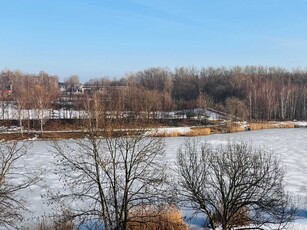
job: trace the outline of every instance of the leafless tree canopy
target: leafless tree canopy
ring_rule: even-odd
[[[25,189],[34,184],[39,180],[35,173],[31,174],[29,172],[25,171],[25,167],[17,166],[17,161],[24,157],[30,145],[26,143],[19,143],[16,141],[12,142],[0,142],[0,226],[8,227],[11,226],[15,226],[17,222],[22,220],[22,215],[21,211],[26,210],[26,202],[24,198],[20,197],[19,192]]]
[[[286,223],[290,220],[293,210],[289,205],[289,199],[284,190],[283,180],[284,174],[279,162],[276,158],[266,151],[253,149],[251,146],[245,143],[229,143],[216,149],[207,144],[200,145],[195,142],[187,142],[185,146],[178,151],[179,192],[184,200],[196,210],[202,213],[207,217],[210,227],[215,230],[218,225],[224,230],[233,229],[236,225],[252,224],[258,226],[269,223],[276,223],[281,224]]]
[[[58,80],[56,76],[51,76],[44,72],[37,74],[26,74],[19,71],[4,70],[0,72],[0,96],[1,102],[0,115],[2,120],[9,119],[9,114],[5,112],[8,106],[14,102],[18,113],[19,126],[26,125],[25,119],[30,119],[30,109],[36,109],[39,115],[35,118],[40,123],[41,131],[48,117],[45,112],[55,109],[60,112],[62,108],[71,113],[63,115],[63,119],[70,118],[73,110],[79,110],[84,94],[89,94],[95,100],[95,93],[99,92],[102,96],[103,100],[107,107],[109,112],[116,113],[127,111],[131,112],[131,116],[146,119],[158,118],[157,112],[166,112],[176,110],[192,111],[197,108],[210,108],[225,112],[239,118],[258,121],[269,120],[303,120],[307,118],[307,71],[299,69],[289,70],[276,67],[250,66],[238,66],[230,68],[223,67],[215,68],[210,67],[202,69],[181,67],[172,71],[166,68],[150,68],[135,73],[131,73],[118,80],[107,77],[90,80],[81,86],[78,76],[74,75],[65,81],[65,89],[58,93]]]
[[[160,139],[147,137],[143,135],[129,137],[123,136],[103,139],[93,136],[89,136],[88,139],[77,141],[70,141],[65,144],[57,143],[54,144],[54,151],[59,160],[58,171],[65,185],[65,190],[57,194],[52,194],[51,201],[65,202],[65,205],[72,204],[70,208],[74,214],[72,217],[79,217],[79,221],[98,223],[102,224],[105,229],[125,229],[129,220],[129,211],[138,206],[156,204],[162,196],[161,192],[165,178],[164,167],[162,162],[163,152],[163,144]]]

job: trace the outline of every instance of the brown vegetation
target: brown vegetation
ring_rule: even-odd
[[[232,123],[227,123],[225,128],[225,132],[228,133],[232,133],[245,131],[245,128],[238,124]]]
[[[248,211],[246,208],[241,208],[238,212],[234,214],[234,215],[229,222],[229,225],[234,226],[246,226],[250,224],[249,216]],[[217,223],[221,224],[220,218],[218,214],[216,213],[214,214],[213,215],[213,220],[216,224]],[[222,213],[222,210],[219,210],[219,213]]]
[[[188,136],[204,136],[209,135],[211,134],[211,130],[210,128],[202,127],[194,127],[190,129],[192,130],[185,135]]]
[[[307,71],[297,70],[290,71],[281,68],[249,66],[229,68],[206,68],[198,69],[181,67],[171,71],[165,68],[150,68],[136,73],[132,73],[119,80],[111,80],[107,78],[94,79],[87,82],[82,87],[76,75],[66,81],[66,88],[64,92],[58,92],[58,81],[56,76],[52,76],[42,72],[36,75],[7,70],[0,72],[0,90],[1,110],[0,118],[4,119],[5,108],[13,101],[17,105],[19,126],[26,125],[29,111],[25,119],[23,113],[32,109],[40,110],[41,116],[35,119],[40,120],[42,130],[46,117],[42,114],[42,109],[59,111],[63,108],[66,112],[63,118],[73,119],[73,112],[83,110],[82,103],[87,97],[90,106],[87,112],[91,112],[96,108],[110,112],[115,119],[122,118],[122,112],[126,111],[125,117],[129,119],[160,119],[159,112],[179,111],[190,118],[198,116],[197,121],[204,122],[205,116],[195,113],[194,109],[203,110],[207,108],[212,108],[229,114],[233,120],[267,121],[272,120],[291,120],[295,119],[302,120],[307,119]]]
[[[174,137],[183,136],[177,132],[173,131],[174,132],[161,132],[157,133],[159,132],[154,132],[154,133],[150,135],[153,137]]]
[[[20,126],[19,133],[26,138],[31,134],[23,134],[28,130],[41,130],[40,136],[45,135],[44,131],[80,130],[89,125],[93,128],[101,129],[111,125],[113,129],[160,126],[184,126],[207,125],[213,122],[208,120],[206,109],[210,108],[218,112],[216,117],[225,116],[221,119],[260,121],[266,121],[277,120],[281,121],[297,119],[302,120],[307,119],[307,71],[296,70],[290,71],[280,68],[275,68],[248,66],[247,67],[221,68],[204,68],[200,69],[180,67],[172,71],[165,68],[151,68],[131,74],[119,80],[112,80],[105,78],[91,80],[81,85],[77,76],[71,76],[65,83],[66,89],[60,91],[57,77],[49,75],[43,71],[38,74],[28,74],[17,71],[4,70],[0,72],[0,124],[8,126],[12,124]],[[189,133],[169,133],[159,134],[159,136],[190,136],[207,135],[211,133],[219,133],[244,131],[240,126],[228,125],[225,127],[214,127],[210,130],[193,130]],[[270,128],[293,127],[293,124],[255,123],[250,126],[251,130]],[[82,134],[61,134],[59,136],[82,137]],[[8,111],[13,105],[16,110],[14,115]],[[58,138],[51,134],[46,134],[47,138]],[[98,118],[93,120],[92,116]],[[91,120],[92,124],[87,124]]]
[[[258,130],[265,129],[282,128],[294,128],[295,126],[293,122],[263,122],[259,123],[250,123],[249,126],[250,130]]]
[[[173,207],[169,207],[159,208],[151,206],[141,207],[143,206],[132,209],[129,213],[129,217],[130,221],[128,223],[127,230],[159,230],[163,229],[172,230],[187,230],[188,226],[184,222],[181,213],[178,209]]]
[[[39,139],[55,140],[68,139],[79,139],[83,138],[87,135],[87,131],[80,129],[80,126],[72,125],[64,125],[62,130],[59,126],[56,128],[49,128],[52,126],[47,126],[48,131],[44,131],[43,136],[40,131],[24,132],[22,136],[18,133],[0,133],[0,139],[5,140]],[[204,136],[212,134],[231,133],[246,131],[246,129],[238,124],[232,123],[228,123],[225,125],[215,125],[208,127],[191,127],[189,131],[181,131],[174,129],[174,131],[166,130],[164,133],[163,131],[155,132],[153,131],[149,136],[156,137],[169,137],[192,136]],[[264,122],[260,123],[249,123],[249,130],[273,129],[274,128],[295,128],[295,124],[292,122]],[[112,132],[112,135],[120,136],[125,135],[133,135],[139,133],[137,128],[126,129],[123,125],[123,128]],[[101,136],[106,136],[108,133],[102,130],[97,133]],[[53,127],[56,127],[57,123],[53,123]],[[77,131],[72,131],[75,129]]]

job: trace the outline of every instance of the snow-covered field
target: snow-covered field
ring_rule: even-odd
[[[307,195],[307,128],[299,128],[297,129],[276,129],[256,131],[227,134],[220,134],[198,137],[199,141],[205,141],[215,145],[224,144],[231,140],[239,140],[250,141],[254,146],[268,149],[273,151],[281,160],[286,170],[286,188],[299,202],[299,207],[302,211],[307,210],[307,203],[305,202]],[[30,168],[41,168],[47,170],[47,174],[44,180],[51,188],[61,188],[61,184],[58,177],[53,174],[53,163],[55,160],[50,152],[50,142],[44,141],[35,141],[27,158],[19,163],[26,165]],[[23,194],[29,199],[29,206],[32,213],[26,213],[26,217],[33,217],[51,213],[51,208],[47,206],[45,199],[41,197],[46,191],[46,189],[36,186]],[[166,159],[171,166],[176,158],[177,149],[182,145],[187,137],[176,137],[172,138],[165,138],[166,150],[167,155]],[[302,215],[289,229],[307,229],[307,216]]]

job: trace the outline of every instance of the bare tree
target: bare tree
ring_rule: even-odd
[[[96,137],[95,132],[89,133],[87,139],[75,141],[71,141],[65,144],[62,142],[55,142],[54,147],[56,157],[59,159],[58,172],[61,176],[65,184],[65,190],[60,193],[51,195],[51,201],[64,202],[66,207],[71,202],[76,203],[69,208],[73,213],[72,218],[76,218],[83,223],[92,223],[91,229],[95,229],[94,224],[103,225],[104,229],[108,229],[125,230],[129,221],[129,211],[141,205],[148,205],[155,204],[159,199],[159,195],[162,190],[163,182],[165,178],[164,167],[162,163],[163,151],[163,144],[160,139],[152,138],[142,135],[130,136],[132,137],[111,135],[109,130],[110,137],[103,139]]]
[[[25,199],[21,197],[19,193],[23,190],[38,182],[38,178],[35,173],[31,174],[25,171],[25,167],[18,166],[18,162],[25,156],[30,146],[30,145],[25,142],[21,143],[14,141],[12,142],[1,142],[0,145],[0,226],[7,227],[11,226],[15,226],[17,222],[22,220],[22,211],[26,210],[26,203]]]
[[[208,144],[197,145],[196,142],[187,142],[184,148],[179,149],[178,154],[178,170],[179,176],[180,192],[184,199],[196,210],[204,214],[208,218],[209,225],[212,229],[216,229],[218,225],[224,230],[229,230],[238,225],[251,224],[258,226],[253,229],[261,229],[260,226],[270,223],[275,223],[280,224],[280,228],[291,219],[294,209],[289,206],[289,198],[284,191],[283,178],[284,174],[279,162],[275,157],[263,150],[256,150],[246,143],[229,143],[225,146],[214,149]]]
[[[84,122],[85,122],[84,126],[88,132],[98,132],[100,128],[101,129],[104,129],[106,125],[106,117],[107,117],[105,109],[105,104],[103,99],[103,95],[96,91],[93,95],[89,95],[87,94],[83,96],[81,102],[80,101],[80,106],[84,111]]]
[[[49,97],[49,93],[40,85],[39,86],[38,84],[34,86],[34,106],[36,110],[38,120],[40,125],[40,130],[42,134],[43,132],[43,126],[46,121],[48,118],[46,111],[50,105]]]
[[[30,94],[28,88],[30,82],[28,76],[24,76],[18,73],[16,73],[14,78],[13,81],[14,87],[14,96],[16,101],[16,105],[18,118],[20,129],[20,133],[22,137],[23,135],[23,123],[25,116],[24,111],[26,108],[30,98],[29,96]]]
[[[172,91],[173,83],[170,74],[169,70],[161,68],[151,68],[137,73],[135,76],[136,81],[139,86],[144,88],[148,90],[152,90],[160,92],[166,92],[170,93]]]
[[[79,76],[75,75],[73,75],[69,77],[65,82],[66,88],[69,92],[73,92],[77,90],[78,90],[79,84],[80,86]]]
[[[241,120],[245,120],[248,116],[248,109],[244,102],[244,101],[234,97],[228,97],[226,100],[225,104],[226,110],[229,115],[232,115],[232,120],[233,118],[236,122],[237,119]]]
[[[39,119],[40,129],[41,133],[43,133],[43,128],[44,124],[50,117],[50,111],[52,107],[53,102],[56,98],[58,93],[56,81],[55,81],[54,77],[51,77],[44,73],[39,73],[41,74],[35,79],[36,83],[34,86],[33,93],[33,103],[34,107],[36,110],[38,121]]]

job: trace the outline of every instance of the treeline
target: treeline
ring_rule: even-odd
[[[139,100],[146,100],[145,104],[153,110],[165,111],[178,110],[190,110],[196,108],[203,108],[210,107],[247,120],[273,120],[306,119],[307,114],[307,71],[298,69],[290,71],[283,68],[247,66],[246,67],[220,68],[205,68],[201,69],[191,68],[177,68],[173,71],[163,68],[151,68],[135,73],[130,74],[119,80],[112,80],[105,78],[91,80],[85,85],[110,86],[125,86],[135,90],[138,96],[134,95]],[[134,100],[131,98],[130,103]]]
[[[196,108],[212,108],[246,120],[278,120],[307,119],[307,71],[299,69],[290,71],[284,68],[247,66],[246,67],[218,68],[177,68],[172,71],[166,68],[152,68],[129,74],[122,78],[113,80],[108,77],[104,77],[90,80],[83,85],[86,90],[74,95],[71,89],[80,88],[77,77],[73,76],[65,82],[70,91],[64,95],[60,93],[56,95],[54,89],[54,82],[46,79],[57,79],[43,72],[36,76],[10,71],[1,71],[0,77],[2,83],[9,75],[13,85],[13,96],[20,108],[29,108],[40,102],[53,101],[47,105],[36,105],[37,108],[48,108],[72,110],[92,109],[99,107],[106,111],[129,111],[135,114],[145,113],[153,117],[155,112],[184,110],[191,111]],[[33,102],[27,99],[24,106],[22,100],[18,103],[18,98],[24,99],[32,96]],[[39,100],[36,94],[41,94],[44,100]],[[48,98],[47,93],[53,94]],[[2,92],[2,101],[5,99]],[[42,79],[41,82],[35,79]],[[24,79],[32,79],[31,81]]]
[[[0,119],[4,121],[12,119],[12,116],[18,117],[18,125],[22,128],[26,119],[28,127],[30,129],[30,120],[37,119],[42,131],[43,125],[45,121],[45,116],[46,110],[50,110],[54,107],[54,103],[57,99],[59,95],[58,92],[58,77],[51,75],[42,71],[38,74],[27,74],[17,71],[3,70],[5,71],[0,72]],[[33,111],[35,111],[35,118],[33,115]]]

